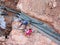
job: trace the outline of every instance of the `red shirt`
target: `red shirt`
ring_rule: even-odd
[[[26,35],[31,35],[32,31],[31,29],[30,29],[26,31]]]

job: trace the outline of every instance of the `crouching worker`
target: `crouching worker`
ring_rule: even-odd
[[[29,23],[28,21],[24,20],[25,21],[20,21],[21,23],[19,27],[21,30],[25,31],[25,30],[27,27]],[[22,26],[22,30],[21,28]]]
[[[29,30],[25,31],[25,35],[28,36],[30,36],[32,33],[32,29],[27,29]]]

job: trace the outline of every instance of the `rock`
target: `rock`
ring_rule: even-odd
[[[46,6],[49,2],[51,0],[44,0],[46,1],[42,0],[24,0],[26,1],[22,0],[24,1],[20,0],[19,1],[17,5],[17,8],[20,9],[22,10],[20,11],[22,11],[33,17],[43,19],[41,20],[45,20],[51,22],[52,22],[51,18],[50,20],[48,20],[48,16],[45,15]],[[37,17],[37,15],[38,15],[38,16]]]

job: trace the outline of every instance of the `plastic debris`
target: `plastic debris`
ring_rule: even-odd
[[[6,22],[4,21],[4,17],[0,15],[0,27],[4,29],[6,29]]]

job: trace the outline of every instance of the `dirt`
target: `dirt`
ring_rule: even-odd
[[[0,0],[3,2],[0,2],[0,5],[3,4],[6,6],[14,9],[17,10],[17,9],[20,10],[25,13],[32,17],[42,21],[51,25],[56,31],[56,32],[60,33],[60,29],[59,26],[60,28],[60,24],[59,21],[60,23],[59,17],[60,19],[60,13],[59,15],[60,11],[58,10],[60,10],[59,6],[60,8],[60,1],[58,0],[19,0],[19,3],[18,0]],[[18,29],[18,28],[20,24],[21,23],[17,21],[13,21],[12,23],[12,20],[14,16],[14,14],[10,12],[6,12],[8,13],[8,16],[5,16],[5,20],[7,23],[7,29],[9,29],[3,33],[6,33],[3,35],[7,34],[9,34],[8,37],[8,39],[4,39],[6,38],[3,36],[0,37],[0,45],[58,45],[58,44],[49,38],[44,35],[45,34],[40,33],[37,31],[38,29],[32,26],[31,27],[29,26],[28,25],[27,30],[28,28],[32,28],[34,32],[29,36],[26,36],[24,31],[23,33],[23,31]],[[10,33],[9,31],[10,29]],[[17,5],[17,3],[18,3],[18,4]],[[10,19],[10,20],[9,21],[9,19]],[[22,26],[22,28],[23,28],[23,27]],[[11,28],[12,28],[12,29],[11,30]],[[8,30],[8,33],[7,32]]]
[[[42,34],[37,32],[37,28],[36,28],[32,26],[34,31],[30,36],[26,36],[24,32],[23,31],[16,28],[13,28],[9,36],[9,39],[7,39],[6,44],[7,45],[58,45],[56,43],[49,38]],[[19,24],[21,23],[14,21],[16,22],[12,22],[15,23],[11,25],[13,26],[14,25],[18,27],[19,27]],[[29,28],[29,27],[30,26],[26,27]]]
[[[34,31],[30,36],[26,36],[25,34],[26,33],[21,30],[17,29],[19,26],[20,22],[14,21],[12,24],[12,26],[18,27],[17,28],[13,28],[9,36],[8,35],[8,39],[5,39],[4,36],[0,37],[0,44],[3,45],[59,45],[52,40],[41,33],[40,33],[37,31],[38,29],[32,26],[31,26]],[[27,28],[28,30],[30,26],[28,26]]]

